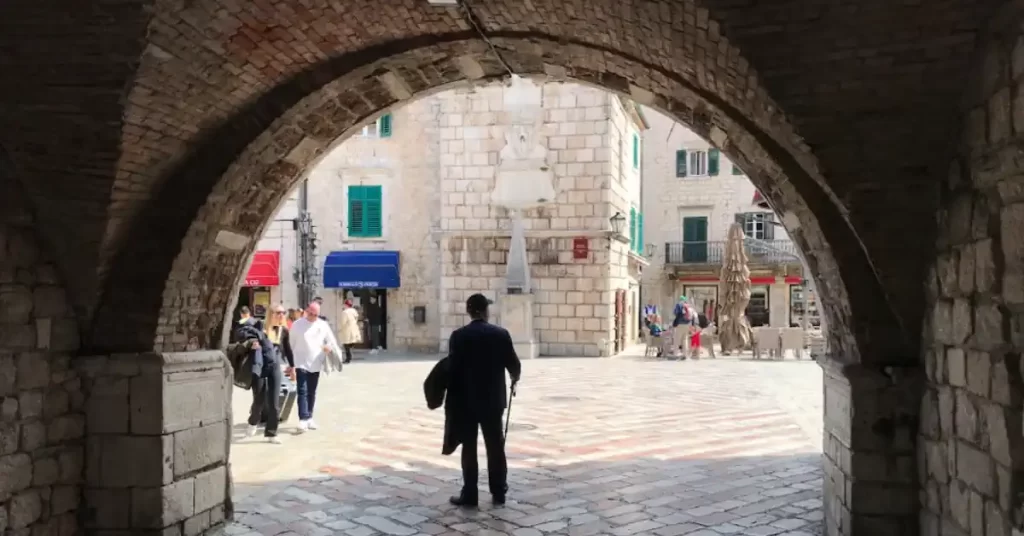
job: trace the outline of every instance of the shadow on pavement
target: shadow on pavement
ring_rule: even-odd
[[[386,465],[356,462],[340,466],[325,465],[319,472],[298,480],[248,484],[235,481],[235,520],[223,532],[235,535],[320,535],[342,534],[350,536],[442,534],[446,535],[475,534],[528,536],[546,534],[591,535],[599,534],[656,536],[742,534],[802,536],[822,534],[822,486],[821,455],[813,453],[762,457],[660,459],[639,457],[555,465],[532,463],[513,447],[510,452],[509,503],[501,507],[491,506],[486,491],[486,473],[481,466],[481,508],[460,510],[446,501],[461,485],[457,457],[438,457],[438,463],[415,462]]]

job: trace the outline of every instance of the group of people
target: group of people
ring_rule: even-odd
[[[243,348],[247,370],[251,375],[251,388],[253,399],[249,414],[247,435],[256,436],[260,423],[264,424],[264,437],[271,443],[279,443],[278,430],[280,420],[282,387],[285,376],[294,383],[299,416],[299,433],[319,428],[313,418],[317,391],[321,373],[327,374],[352,361],[352,347],[361,340],[357,314],[350,300],[346,300],[339,322],[340,345],[331,326],[321,312],[322,298],[317,298],[303,309],[286,309],[279,305],[273,308],[266,321],[254,317],[247,306],[239,307],[239,319],[231,331],[230,342]]]
[[[460,492],[449,500],[453,505],[474,508],[479,503],[478,489],[477,437],[482,433],[486,451],[489,486],[492,502],[498,505],[505,503],[507,491],[507,463],[502,418],[508,405],[505,374],[511,376],[513,396],[521,374],[521,364],[508,331],[489,323],[489,299],[481,294],[475,294],[467,299],[466,310],[472,322],[450,334],[448,355],[437,364],[424,385],[428,408],[445,407],[445,432],[442,454],[450,454],[461,445],[461,460],[464,484]],[[248,307],[241,307],[238,321],[232,332],[232,344],[245,351],[251,372],[253,399],[248,420],[248,435],[255,436],[261,421],[265,419],[264,436],[272,443],[279,443],[278,432],[281,385],[284,375],[296,381],[300,433],[318,428],[313,418],[317,389],[321,373],[327,374],[351,360],[351,345],[358,342],[359,329],[355,327],[355,340],[350,336],[358,321],[358,314],[347,299],[339,323],[343,341],[341,349],[326,318],[321,315],[321,300],[316,299],[301,311],[290,311],[280,306],[274,308],[266,323],[253,317]]]
[[[673,306],[671,329],[671,344],[668,349],[665,344],[657,344],[658,351],[657,356],[662,358],[667,350],[685,360],[688,356],[693,359],[699,359],[701,355],[702,341],[701,337],[702,333],[715,329],[706,314],[696,309],[686,296],[680,296],[678,302]],[[665,333],[670,327],[664,325],[663,320],[656,307],[649,305],[644,308],[644,326],[650,332],[651,337],[660,341],[666,339]]]

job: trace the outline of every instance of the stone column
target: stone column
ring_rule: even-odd
[[[184,536],[201,534],[221,524],[231,515],[228,455],[230,440],[231,369],[222,353],[215,351],[180,353],[153,353],[81,358],[78,363],[86,399],[86,486],[84,496],[87,512],[82,521],[86,530],[107,534]]]
[[[924,380],[918,367],[875,367],[858,364],[843,364],[826,357],[822,362],[824,370],[824,508],[827,536],[911,536],[917,533],[919,495],[918,491],[915,438],[917,433],[920,398]]]

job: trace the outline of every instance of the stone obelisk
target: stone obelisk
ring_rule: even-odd
[[[524,210],[555,201],[554,175],[547,163],[547,149],[542,139],[541,126],[543,122],[542,90],[540,86],[513,75],[503,91],[503,118],[505,145],[500,152],[495,184],[491,197],[492,204],[506,208],[511,216],[511,238],[507,259],[506,292],[499,301],[499,323],[510,332],[518,355],[522,358],[532,358],[540,354],[533,326],[533,297],[523,217]]]

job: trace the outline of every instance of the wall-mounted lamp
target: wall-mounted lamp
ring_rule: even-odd
[[[626,218],[622,214],[621,212],[616,212],[609,220],[611,225],[612,231],[617,235],[622,235],[623,233]]]

